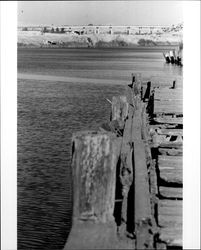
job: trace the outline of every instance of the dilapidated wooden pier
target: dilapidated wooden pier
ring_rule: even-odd
[[[111,120],[101,125],[99,131],[85,131],[74,134],[72,140],[73,203],[73,221],[72,228],[64,249],[182,249],[182,189],[183,185],[182,174],[182,148],[183,134],[182,89],[177,87],[176,80],[168,87],[154,86],[150,80],[145,87],[142,83],[141,74],[132,74],[132,81],[127,88],[126,96],[113,97],[111,110]]]

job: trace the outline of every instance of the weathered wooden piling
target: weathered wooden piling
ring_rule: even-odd
[[[113,214],[114,210],[115,200],[116,174],[116,167],[120,151],[120,141],[113,133],[94,132],[90,131],[88,132],[80,132],[73,135],[72,143],[73,145],[72,166],[73,178],[73,190],[74,194],[73,203],[73,226],[65,249],[84,249],[107,248],[109,249],[114,247],[116,228]]]
[[[149,100],[151,88],[151,81],[148,81],[147,84],[147,86],[145,94],[143,99],[144,101]]]
[[[141,77],[141,73],[133,73],[132,76],[132,83],[127,85],[129,88],[127,94],[128,103],[133,106],[134,109],[137,109],[140,102],[142,98],[141,97],[141,87],[142,82]]]
[[[145,149],[145,145],[142,139],[142,122],[141,118],[142,110],[142,106],[137,110],[135,112],[135,117],[133,121],[132,134],[134,145],[134,170],[135,182],[134,180],[135,186],[135,222],[136,244],[136,249],[153,249],[153,235],[150,233],[152,224],[151,207],[150,197],[149,190],[148,175],[146,158]]]
[[[117,97],[113,97],[112,102],[112,118],[111,120],[125,121],[128,115],[129,104],[128,103],[126,96],[119,96]]]
[[[172,88],[175,89],[176,87],[176,79],[175,81],[174,79]]]
[[[152,91],[148,101],[148,104],[146,110],[147,108],[147,113],[148,113],[150,117],[152,117],[154,112],[154,95],[155,93],[153,89]]]

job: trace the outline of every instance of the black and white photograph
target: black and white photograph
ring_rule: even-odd
[[[200,4],[195,1],[145,1],[16,1],[16,40],[14,49],[16,53],[15,80],[11,86],[16,91],[8,96],[14,100],[14,122],[9,122],[9,126],[3,125],[7,132],[2,135],[3,141],[7,134],[15,138],[14,159],[8,151],[9,145],[3,151],[7,156],[1,158],[9,164],[2,167],[3,199],[15,193],[13,200],[2,204],[2,214],[9,213],[8,220],[3,217],[3,224],[15,222],[15,248],[7,233],[7,240],[3,240],[3,250],[131,249],[149,249],[162,250],[199,249],[197,238],[200,217],[196,217],[199,204],[188,188],[190,180],[194,180],[193,187],[199,188],[198,179],[193,177],[199,174],[197,160],[193,164],[194,155],[199,155],[199,147],[192,142],[185,143],[185,139],[199,137],[198,124],[193,118],[199,113],[193,108],[201,103],[196,88],[201,83],[194,79],[193,73],[186,77],[189,63],[200,70],[197,60],[187,60],[186,54],[193,54],[196,29],[192,27],[191,53],[185,46],[185,28],[184,9],[194,10]],[[189,231],[195,228],[193,244],[190,234],[185,232],[189,222]],[[4,94],[2,107],[6,108],[10,102]],[[11,181],[14,186],[14,191],[9,191],[4,185],[10,186]],[[185,106],[192,117],[185,116]],[[15,136],[8,130],[14,126]],[[10,214],[11,208],[15,208],[13,218]],[[6,87],[2,83],[2,96]],[[185,127],[192,130],[185,134]],[[6,118],[8,113],[12,116],[7,107]],[[7,26],[6,33],[11,32]],[[188,99],[188,94],[194,101]]]

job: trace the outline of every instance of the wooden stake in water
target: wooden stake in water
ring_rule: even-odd
[[[102,249],[113,249],[117,229],[113,216],[115,200],[116,176],[116,167],[120,151],[120,141],[114,134],[105,132],[96,132],[90,131],[88,132],[80,132],[73,135],[72,146],[73,146],[72,161],[73,183],[73,225],[65,249],[93,249],[97,248]]]

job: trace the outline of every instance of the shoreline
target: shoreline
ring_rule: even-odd
[[[182,43],[183,39],[182,31],[174,32],[163,32],[159,34],[136,34],[138,35],[130,34],[131,35],[125,34],[85,34],[81,35],[75,34],[63,34],[47,33],[41,34],[40,32],[28,31],[18,31],[18,42],[17,40],[18,47],[49,47],[57,48],[55,47],[68,48],[126,48],[147,47],[168,46],[179,46],[180,43]]]

